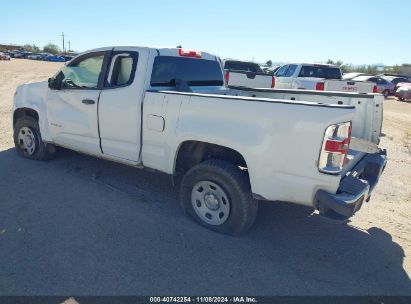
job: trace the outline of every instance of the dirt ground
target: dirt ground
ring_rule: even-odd
[[[385,101],[384,108],[383,134],[380,146],[387,149],[389,160],[385,171],[371,199],[352,219],[348,225],[332,225],[323,222],[306,208],[284,203],[262,203],[255,227],[243,238],[232,238],[204,230],[181,215],[175,193],[167,176],[126,167],[65,150],[61,151],[56,159],[45,163],[29,161],[18,157],[13,149],[11,113],[13,94],[17,85],[25,82],[48,79],[62,64],[13,59],[9,62],[0,61],[0,295],[21,294],[76,294],[91,295],[114,294],[215,294],[284,295],[411,295],[411,102],[400,102],[392,98]]]

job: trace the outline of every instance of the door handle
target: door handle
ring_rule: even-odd
[[[91,99],[83,99],[82,102],[83,104],[90,105],[95,104],[95,101]]]

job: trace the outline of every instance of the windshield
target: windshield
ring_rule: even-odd
[[[186,81],[188,85],[195,86],[223,86],[224,82],[221,67],[218,61],[189,58],[166,56],[157,56],[154,61],[151,79],[151,86],[176,86],[176,80],[182,80]]]
[[[342,77],[340,68],[335,67],[323,66],[303,66],[300,72],[299,77],[311,77],[316,78],[335,79],[341,79]]]

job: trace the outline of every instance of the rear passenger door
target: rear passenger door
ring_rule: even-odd
[[[139,163],[140,159],[140,149],[141,123],[143,91],[145,79],[146,64],[148,55],[148,50],[144,49],[128,48],[114,48],[111,54],[102,92],[99,101],[98,111],[101,148],[104,155],[110,158],[117,160],[135,164]]]

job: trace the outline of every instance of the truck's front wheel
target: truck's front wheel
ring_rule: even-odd
[[[53,156],[55,151],[53,146],[49,144],[43,142],[42,140],[38,123],[33,117],[28,116],[24,116],[19,118],[14,127],[14,139],[15,147],[18,153],[23,157],[35,160],[45,160],[49,159]]]
[[[257,215],[258,207],[258,202],[252,198],[249,181],[246,174],[233,164],[222,160],[212,159],[199,164],[190,169],[183,178],[180,191],[180,200],[184,211],[202,225],[212,230],[223,233],[234,235],[238,235],[246,232],[253,224]]]

